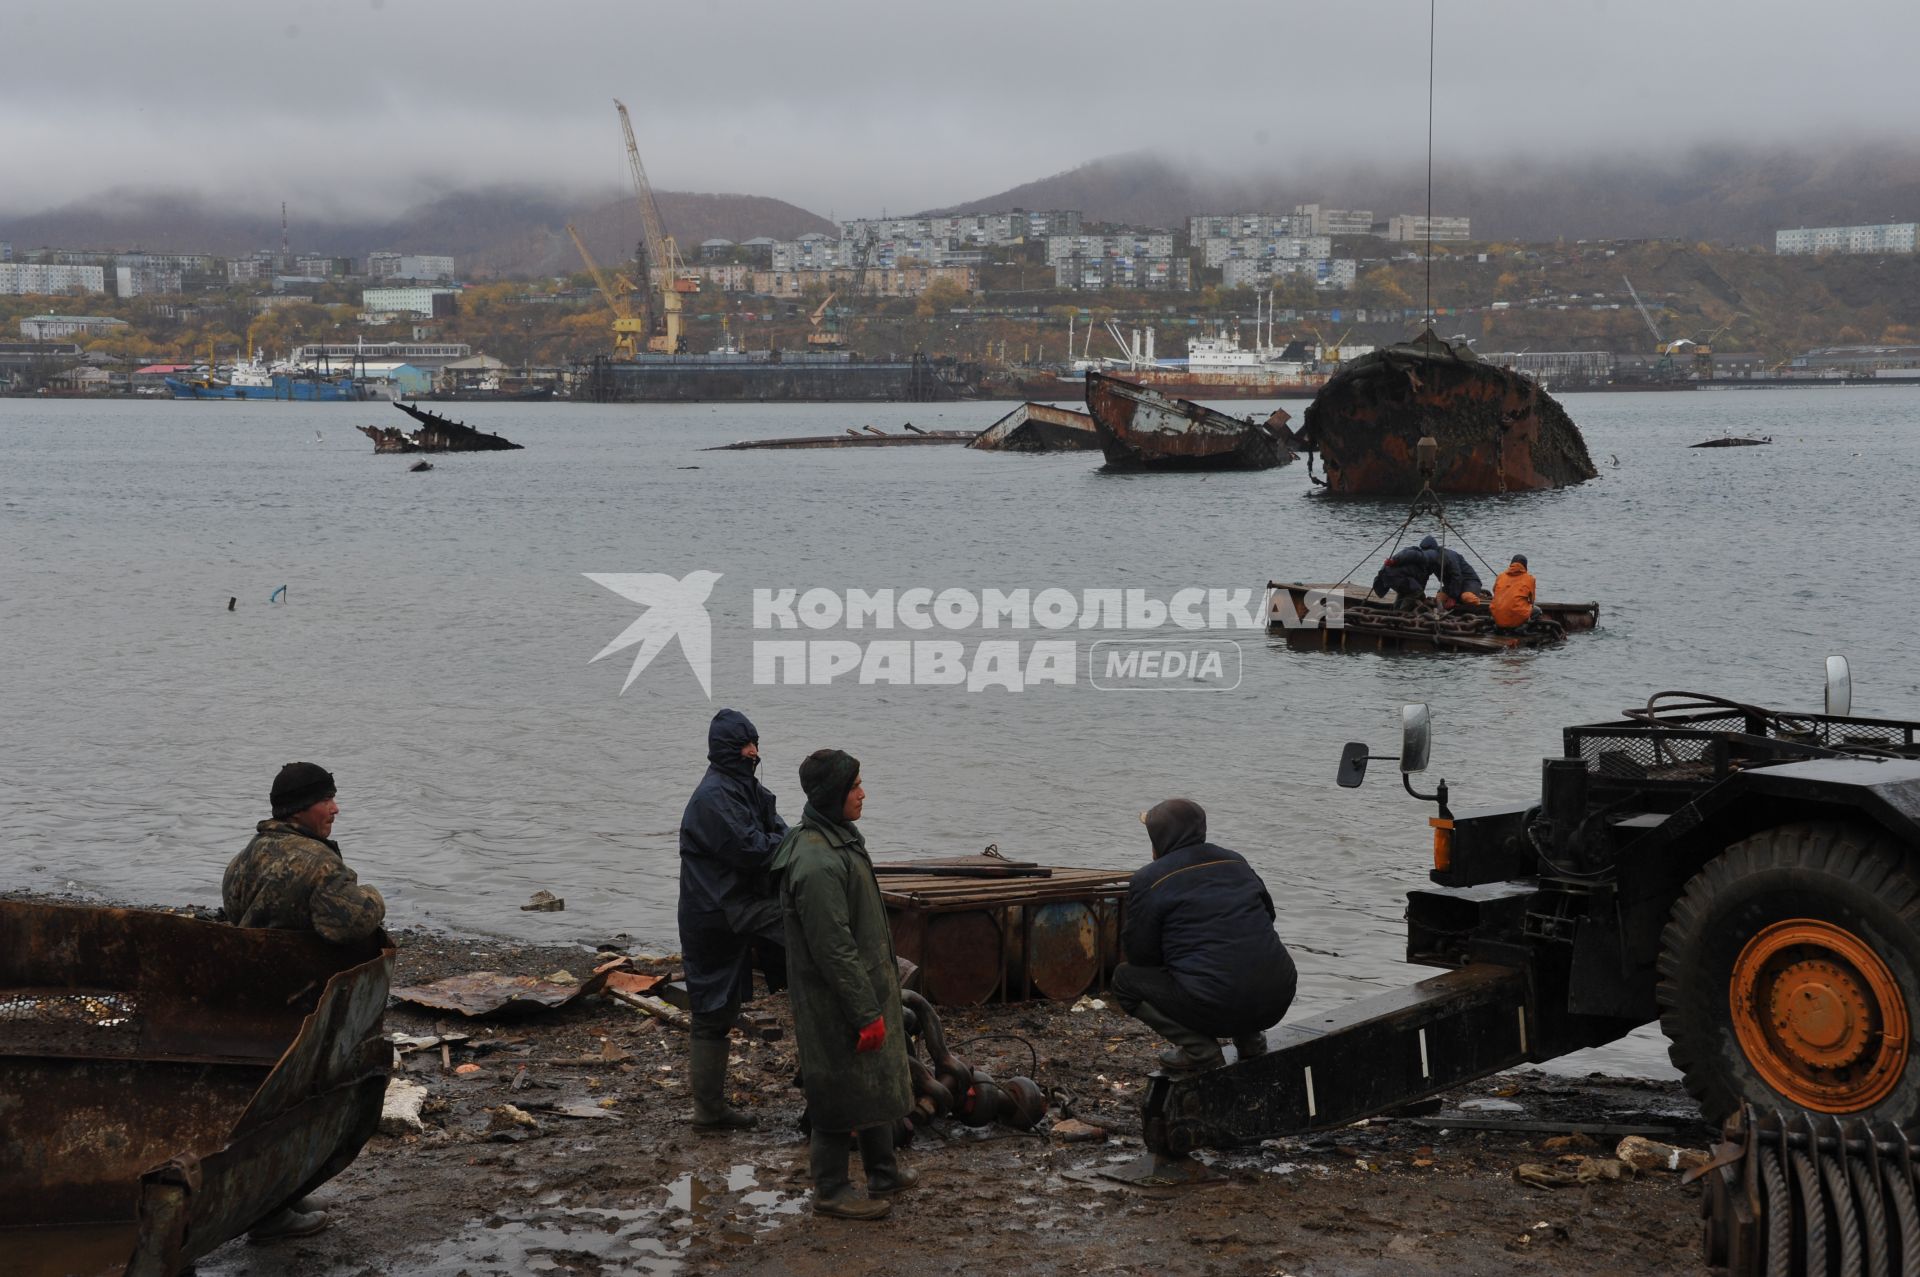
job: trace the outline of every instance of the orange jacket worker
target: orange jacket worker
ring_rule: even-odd
[[[1528,570],[1528,561],[1525,555],[1514,555],[1506,570],[1496,578],[1490,611],[1497,626],[1510,629],[1523,625],[1532,617],[1535,606],[1536,582]]]

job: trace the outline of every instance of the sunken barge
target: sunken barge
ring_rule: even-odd
[[[1495,494],[1567,487],[1597,477],[1581,433],[1563,408],[1535,382],[1514,371],[1482,362],[1466,345],[1443,342],[1428,330],[1415,340],[1355,358],[1327,383],[1307,409],[1297,443],[1307,452],[1310,472],[1317,453],[1325,478],[1314,477],[1330,495],[1365,497],[1410,497],[1428,483],[1419,467],[1415,445],[1426,435],[1440,444],[1431,487],[1441,494]]]
[[[408,433],[399,428],[362,425],[357,428],[373,442],[375,454],[506,451],[524,447],[497,434],[482,432],[466,425],[405,403],[396,402],[392,405],[416,420],[420,427]]]
[[[1355,584],[1327,585],[1269,581],[1268,630],[1292,648],[1310,650],[1368,651],[1461,651],[1495,653],[1558,644],[1571,633],[1589,631],[1598,626],[1598,602],[1538,602],[1538,616],[1520,628],[1497,628],[1486,603],[1460,604],[1444,611],[1426,600],[1404,609]]]
[[[1044,403],[1026,402],[1010,412],[971,440],[967,445],[975,450],[1031,453],[1092,450],[1101,449],[1101,434],[1089,414]]]
[[[1106,460],[1105,470],[1116,472],[1167,472],[1263,470],[1285,465],[1296,458],[1285,410],[1277,410],[1264,422],[1240,419],[1186,400],[1171,398],[1119,378],[1088,372],[1085,398]]]

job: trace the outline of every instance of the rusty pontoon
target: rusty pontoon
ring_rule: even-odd
[[[1378,350],[1348,362],[1307,407],[1298,440],[1312,468],[1317,453],[1325,471],[1324,490],[1336,496],[1411,496],[1427,485],[1419,468],[1415,445],[1425,435],[1438,440],[1441,460],[1430,487],[1443,494],[1494,494],[1564,487],[1597,477],[1581,433],[1561,406],[1534,381],[1481,360],[1464,344],[1448,344],[1428,330],[1412,341]]]
[[[175,1273],[349,1165],[378,1124],[392,1055],[380,1032],[393,954],[384,936],[358,946],[334,946],[309,933],[236,927],[155,911],[0,901],[0,1260],[8,1277],[148,1277]]]
[[[1136,472],[1242,470],[1265,470],[1290,463],[1296,456],[1285,410],[1277,410],[1264,422],[1236,418],[1186,400],[1170,398],[1118,378],[1092,372],[1087,373],[1086,404],[1099,432],[1107,470]]]
[[[979,450],[1031,453],[1092,450],[1101,449],[1101,436],[1093,420],[1088,414],[1048,404],[1028,402],[1020,405],[969,442],[968,447]]]
[[[1268,626],[1270,634],[1283,637],[1289,647],[1310,650],[1444,650],[1494,652],[1545,646],[1562,641],[1568,633],[1592,630],[1597,626],[1598,603],[1539,602],[1540,619],[1513,631],[1495,627],[1486,604],[1463,604],[1443,612],[1429,602],[1407,612],[1372,594],[1366,587],[1350,584],[1329,585],[1269,581]]]
[[[977,437],[974,431],[943,430],[927,431],[906,423],[901,434],[888,433],[870,425],[858,430],[847,428],[839,435],[781,437],[740,441],[704,449],[708,451],[738,450],[887,447],[952,444],[969,444]]]

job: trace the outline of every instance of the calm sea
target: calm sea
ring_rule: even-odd
[[[1602,476],[1567,492],[1455,502],[1451,511],[1470,544],[1498,563],[1525,551],[1546,598],[1599,600],[1602,628],[1554,650],[1499,656],[1302,654],[1239,631],[1245,674],[1231,691],[1108,692],[1080,683],[1014,692],[937,686],[756,685],[752,653],[753,627],[754,588],[1145,590],[1150,596],[1340,577],[1401,520],[1398,508],[1312,499],[1304,466],[1251,475],[1110,477],[1093,456],[1011,457],[947,448],[720,453],[703,449],[735,439],[863,427],[980,428],[1003,405],[452,406],[456,415],[525,443],[525,452],[441,457],[426,475],[372,451],[354,424],[400,420],[383,405],[0,402],[0,885],[147,902],[217,902],[221,870],[265,812],[272,773],[293,758],[320,760],[339,777],[344,852],[386,895],[394,922],[556,943],[629,933],[637,945],[674,949],[677,818],[703,768],[707,719],[723,704],[746,710],[762,729],[765,780],[797,817],[799,759],[828,744],[861,757],[869,795],[864,830],[880,857],[1002,851],[1053,864],[1131,868],[1148,854],[1137,813],[1162,797],[1187,794],[1208,808],[1213,839],[1247,853],[1271,887],[1304,976],[1299,1009],[1318,1009],[1422,974],[1401,964],[1403,891],[1423,880],[1430,809],[1406,797],[1389,769],[1355,792],[1332,785],[1341,743],[1358,738],[1393,753],[1401,702],[1432,704],[1435,766],[1461,806],[1530,795],[1564,724],[1611,716],[1657,689],[1698,689],[1777,705],[1816,708],[1827,653],[1851,657],[1860,711],[1920,714],[1911,483],[1920,473],[1920,393],[1875,389],[1568,396]],[[621,693],[632,651],[589,663],[642,610],[582,574],[720,572],[712,594],[712,699],[703,694],[676,642]],[[1593,1057],[1596,1066],[1661,1071],[1663,1055],[1646,1035]],[[1729,431],[1773,435],[1772,448],[1690,451],[1686,445]],[[973,631],[890,637],[1089,639],[1101,634]],[[540,888],[566,898],[565,913],[518,910]]]

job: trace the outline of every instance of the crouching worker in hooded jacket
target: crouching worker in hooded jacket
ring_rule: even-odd
[[[1514,629],[1526,625],[1536,612],[1536,582],[1529,570],[1526,555],[1516,554],[1505,571],[1496,578],[1491,611],[1494,621],[1499,628]]]
[[[897,1165],[893,1132],[912,1104],[896,964],[886,912],[858,822],[865,802],[858,761],[840,750],[820,750],[808,756],[799,769],[807,800],[801,823],[788,834],[775,856],[773,868],[784,912],[792,1010],[811,1127],[810,1163],[815,1213],[852,1219],[875,1219],[888,1214],[890,1195],[912,1185],[917,1176]],[[867,1197],[855,1196],[849,1178],[849,1134],[857,1144],[866,1173]]]
[[[751,985],[753,950],[756,940],[777,945],[785,941],[779,908],[768,874],[771,858],[788,828],[776,811],[775,796],[754,777],[759,760],[757,730],[744,713],[722,708],[709,727],[708,768],[685,808],[680,829],[681,870],[678,920],[691,1012],[689,1081],[693,1100],[693,1126],[704,1131],[751,1129],[757,1120],[727,1103],[728,1036]]]
[[[1190,800],[1170,798],[1142,815],[1152,843],[1153,862],[1132,875],[1122,936],[1125,960],[1113,973],[1110,991],[1123,1009],[1174,1044],[1158,1058],[1170,1070],[1189,1071],[1217,1067],[1225,1062],[1218,1038],[1231,1038],[1241,1059],[1266,1052],[1265,1031],[1282,1019],[1296,992],[1297,976],[1293,960],[1274,930],[1275,908],[1259,876],[1238,853],[1206,842],[1205,812]]]

